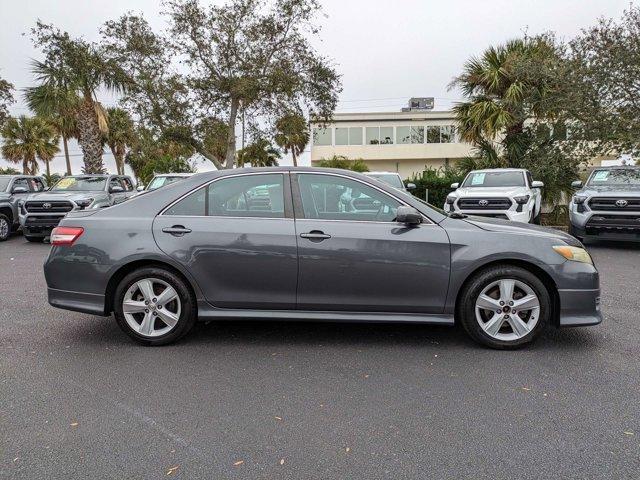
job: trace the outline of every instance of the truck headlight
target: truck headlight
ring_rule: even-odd
[[[514,200],[517,204],[522,205],[527,204],[530,198],[530,196],[529,195],[526,195],[522,196],[514,197]]]
[[[450,205],[453,205],[457,197],[449,195],[446,197],[446,203]]]
[[[89,198],[85,199],[81,199],[74,202],[82,209],[86,208],[87,207],[93,202],[93,198]]]
[[[554,250],[568,260],[573,261],[590,264],[593,265],[593,261],[590,255],[584,248],[564,245],[562,246],[553,246]]]
[[[585,202],[587,198],[586,196],[576,195],[574,195],[572,200],[576,206],[577,212],[581,213],[585,212]]]

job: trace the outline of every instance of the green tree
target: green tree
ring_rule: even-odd
[[[84,173],[100,173],[106,171],[102,160],[103,146],[103,136],[108,130],[107,114],[101,103],[96,100],[98,90],[104,89],[116,92],[124,90],[126,84],[126,80],[119,65],[106,57],[105,52],[97,45],[84,40],[71,38],[67,32],[63,32],[52,26],[38,22],[32,33],[35,46],[41,49],[45,60],[32,62],[32,71],[39,84],[77,96],[81,100],[74,112],[77,123],[78,141],[83,152]]]
[[[120,57],[135,92],[125,99],[136,107],[132,110],[144,112],[145,127],[152,131],[165,130],[169,121],[173,126],[188,127],[191,137],[188,143],[218,168],[232,168],[236,160],[236,126],[240,112],[246,114],[253,127],[259,127],[258,119],[275,119],[283,112],[307,109],[314,118],[329,119],[335,107],[340,89],[340,79],[328,60],[320,55],[311,47],[310,38],[319,32],[313,21],[321,8],[316,0],[275,0],[267,4],[254,0],[231,0],[222,6],[204,6],[197,0],[170,0],[166,3],[169,29],[161,34],[155,34],[144,19],[129,15],[107,24],[103,30],[103,40],[116,59]],[[207,148],[207,138],[201,135],[211,130],[200,128],[200,122],[213,118],[220,120],[226,125],[225,155],[222,161]],[[184,76],[172,70],[172,61],[153,66],[151,61],[134,63],[126,59],[146,58],[144,53],[152,51],[180,57],[188,69]],[[176,120],[161,112],[180,110]],[[157,84],[160,78],[170,80],[168,86]]]
[[[335,155],[328,159],[323,159],[319,162],[319,166],[323,168],[333,168],[350,170],[358,172],[368,172],[369,170],[368,166],[362,159],[358,159],[352,160],[344,156],[339,155]]]
[[[109,147],[114,156],[118,174],[124,175],[124,171],[126,150],[136,143],[135,131],[133,122],[127,111],[120,108],[107,108],[108,122],[108,130],[105,136],[105,142]]]
[[[1,151],[3,156],[8,160],[15,163],[22,162],[23,174],[34,174],[39,170],[38,159],[46,163],[46,174],[50,176],[50,167],[49,163],[59,151],[59,136],[54,126],[45,119],[38,117],[28,117],[23,115],[16,118],[10,118],[2,128],[1,134],[4,139]]]
[[[12,84],[0,77],[0,128],[2,126],[9,116],[8,106],[14,101],[12,92],[14,88]]]
[[[291,152],[294,166],[297,166],[297,158],[304,150],[309,142],[310,135],[308,123],[304,117],[297,113],[289,113],[278,119],[275,124],[276,130],[276,134],[274,139],[277,145],[283,148],[285,154]]]
[[[62,138],[66,164],[66,175],[72,175],[71,165],[68,147],[68,139],[79,137],[77,120],[75,113],[80,105],[80,100],[74,91],[68,90],[55,85],[47,84],[43,84],[35,87],[30,87],[25,90],[25,98],[30,109],[39,116],[48,118],[55,127]]]
[[[19,175],[20,173],[20,171],[12,167],[0,167],[0,175]]]
[[[145,185],[152,179],[155,174],[168,173],[195,173],[195,167],[183,158],[175,158],[168,155],[162,155],[164,156],[157,157],[147,162],[141,170],[140,179]]]
[[[278,166],[278,161],[280,157],[280,151],[276,148],[265,138],[258,138],[253,142],[237,153],[237,163],[239,167],[243,167],[247,164],[249,164],[253,167],[263,167]]]

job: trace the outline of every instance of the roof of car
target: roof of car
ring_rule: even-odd
[[[629,169],[636,170],[640,169],[640,165],[619,165],[617,166],[605,166],[595,167],[594,170],[606,169],[609,170],[622,170]]]
[[[154,177],[189,177],[195,174],[193,173],[164,173],[162,174],[154,174]]]
[[[0,177],[11,177],[9,178],[16,177],[21,177],[36,178],[40,178],[40,176],[38,175],[32,175],[14,174],[1,174]]]
[[[526,172],[527,170],[528,169],[516,168],[496,168],[492,169],[484,169],[472,170],[472,172]]]
[[[399,175],[399,173],[398,172],[382,171],[370,171],[368,172],[364,172],[365,175],[377,174],[394,175]]]

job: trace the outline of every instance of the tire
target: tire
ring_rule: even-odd
[[[533,220],[533,224],[540,225],[541,223],[541,212],[540,210],[536,216],[535,216]]]
[[[12,230],[12,224],[9,218],[5,214],[0,214],[0,242],[5,241],[10,237]]]
[[[576,228],[570,223],[568,231],[568,233],[577,239],[582,242],[584,241],[584,237],[579,235]]]
[[[129,274],[119,283],[114,295],[114,315],[117,323],[124,332],[140,344],[151,346],[165,345],[176,341],[188,333],[195,324],[197,317],[197,309],[195,296],[185,281],[171,271],[158,267],[144,267]],[[176,295],[174,300],[163,302],[162,295],[170,286]],[[168,314],[175,318],[173,326],[165,322]],[[154,298],[147,288],[143,294],[144,286],[151,282]],[[125,313],[123,304],[126,299],[128,303],[127,313]],[[145,305],[146,300],[149,304]]]
[[[39,236],[35,236],[27,235],[25,233],[24,237],[28,242],[37,243],[43,243],[44,241],[44,237]]]
[[[457,308],[457,317],[470,337],[483,345],[496,349],[516,349],[535,340],[544,330],[550,322],[551,308],[551,297],[546,287],[536,275],[522,268],[508,265],[490,267],[474,275],[466,284],[459,298]],[[508,297],[500,294],[503,284],[507,292],[512,281],[513,285],[511,298],[517,309],[518,301],[525,297],[530,299],[514,316],[512,307],[507,302],[504,306],[499,304]],[[492,307],[496,310],[481,308],[478,304]],[[537,299],[537,307],[533,306]],[[530,295],[535,295],[535,301]],[[525,308],[532,305],[531,309]],[[496,313],[499,308],[501,313]]]

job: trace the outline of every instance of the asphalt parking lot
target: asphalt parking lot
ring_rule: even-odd
[[[179,344],[160,348],[139,347],[117,328],[114,320],[54,309],[48,305],[41,266],[50,246],[30,244],[19,235],[0,245],[0,479],[101,478],[317,479],[498,478],[639,478],[640,461],[640,247],[627,244],[588,244],[601,273],[604,324],[584,329],[551,330],[533,346],[517,352],[492,351],[475,345],[458,329],[425,326],[294,323],[212,323],[200,326]]]

